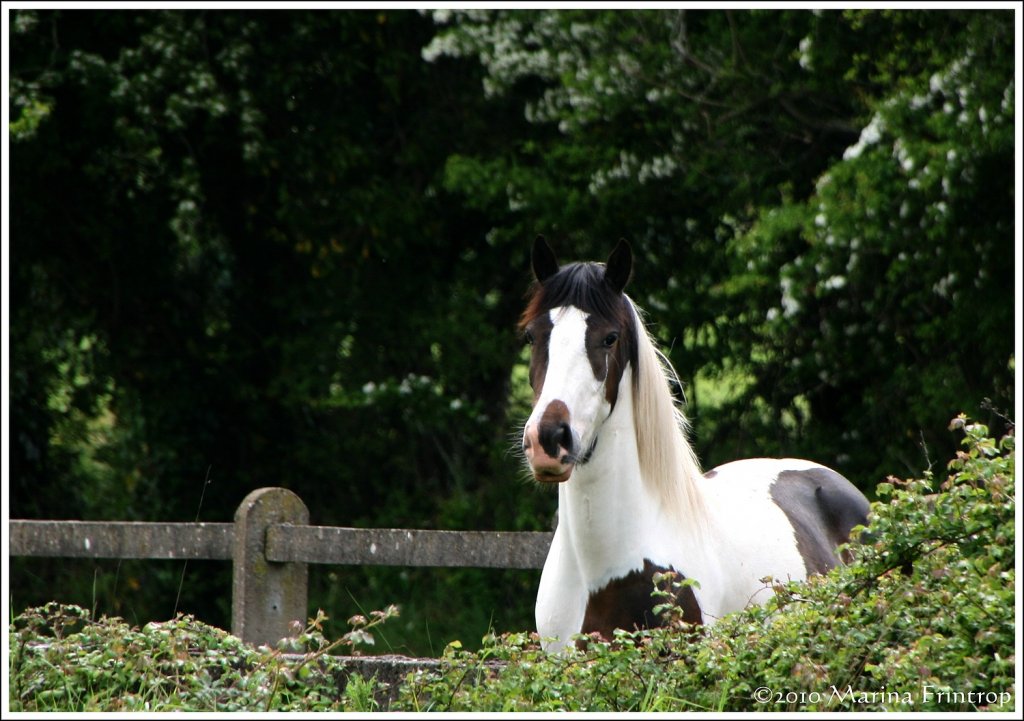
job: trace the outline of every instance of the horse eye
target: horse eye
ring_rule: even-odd
[[[524,340],[526,344],[532,346],[534,343],[534,335],[528,330],[524,332]]]
[[[619,337],[619,333],[615,332],[612,332],[605,338],[603,343],[606,348],[611,348],[617,341]]]

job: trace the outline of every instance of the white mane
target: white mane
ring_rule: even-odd
[[[635,372],[637,384],[633,399],[633,407],[641,475],[670,513],[685,522],[704,521],[705,513],[703,499],[696,484],[702,474],[698,460],[686,437],[690,425],[671,395],[669,382],[679,383],[678,376],[667,358],[657,349],[644,324],[643,319],[636,305],[627,297],[636,325],[638,367]]]

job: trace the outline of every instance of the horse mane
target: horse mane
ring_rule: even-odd
[[[702,473],[696,454],[687,439],[690,424],[672,397],[669,384],[673,382],[681,385],[678,376],[667,357],[657,349],[645,325],[640,310],[626,295],[628,305],[634,315],[637,345],[637,367],[635,371],[633,403],[634,420],[641,473],[645,481],[671,515],[690,525],[705,519],[705,509],[702,497],[696,484]]]

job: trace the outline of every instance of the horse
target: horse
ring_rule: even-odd
[[[773,580],[802,580],[850,560],[836,548],[849,542],[852,527],[867,525],[868,500],[848,479],[822,464],[794,458],[754,458],[730,462],[703,473],[688,439],[688,422],[672,396],[672,384],[682,387],[670,361],[657,350],[636,304],[623,292],[633,272],[633,254],[628,241],[620,240],[605,263],[585,262],[560,265],[548,242],[540,235],[532,247],[531,263],[535,279],[518,327],[530,349],[529,381],[533,392],[533,408],[523,430],[522,449],[532,475],[538,483],[558,485],[557,525],[541,575],[535,608],[537,628],[544,649],[559,651],[595,633],[611,641],[615,628],[630,631],[663,625],[664,618],[655,613],[655,574],[668,572],[692,581],[678,584],[676,598],[686,623],[708,626],[726,614],[766,601],[774,592]]]

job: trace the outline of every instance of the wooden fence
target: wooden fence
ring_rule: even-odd
[[[272,643],[296,633],[291,622],[307,620],[308,564],[375,565],[533,569],[542,568],[553,534],[538,532],[482,532],[388,529],[360,529],[309,525],[309,510],[297,495],[284,488],[263,488],[248,494],[239,507],[232,523],[158,523],[10,520],[10,556],[145,559],[190,559],[229,560],[233,561],[232,633],[251,644]]]

